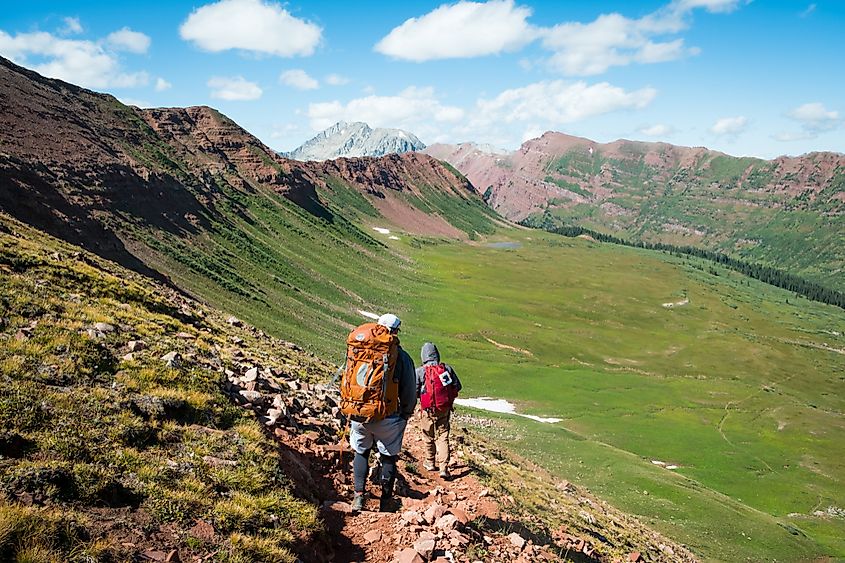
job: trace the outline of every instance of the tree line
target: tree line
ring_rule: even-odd
[[[768,284],[791,291],[812,300],[836,306],[845,309],[845,293],[829,288],[776,268],[756,263],[748,262],[729,256],[723,253],[690,246],[679,246],[658,242],[631,241],[615,236],[597,232],[578,226],[544,226],[543,230],[569,237],[589,236],[598,241],[638,248],[661,251],[674,255],[686,255],[708,260]]]

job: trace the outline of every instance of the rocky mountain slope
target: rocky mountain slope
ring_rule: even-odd
[[[344,157],[382,156],[390,154],[421,150],[426,146],[413,134],[399,129],[385,128],[370,128],[366,123],[360,122],[349,123],[340,121],[317,135],[292,151],[280,154],[288,158],[303,161],[321,161]]]
[[[836,153],[813,153],[799,157],[780,157],[771,161],[733,157],[708,149],[621,140],[606,144],[549,131],[540,138],[529,140],[511,154],[495,154],[471,145],[432,145],[424,151],[453,165],[470,180],[492,207],[507,218],[538,226],[574,224],[634,240],[698,246],[786,269],[838,289],[845,287],[841,274],[845,258],[842,234],[845,230],[845,155]]]
[[[144,274],[155,277],[242,315],[256,324],[311,343],[318,349],[349,328],[358,308],[379,309],[387,306],[387,297],[369,280],[402,275],[404,264],[390,249],[388,237],[372,231],[373,227],[398,231],[399,235],[470,237],[492,230],[498,217],[485,205],[463,176],[431,157],[417,154],[309,163],[283,159],[228,118],[209,107],[140,109],[123,105],[114,98],[48,79],[0,58],[0,209],[27,223]]]

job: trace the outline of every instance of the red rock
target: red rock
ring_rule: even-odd
[[[375,543],[381,540],[382,536],[381,531],[377,530],[372,530],[364,534],[364,539],[367,544]]]
[[[516,532],[513,532],[507,536],[507,537],[511,544],[520,549],[522,549],[526,542],[524,538]]]
[[[635,563],[641,560],[641,556],[640,552],[630,552],[628,556],[628,561]]]
[[[216,534],[214,527],[210,524],[202,520],[197,520],[194,526],[189,529],[189,534],[198,539],[208,542],[214,542]]]
[[[415,551],[420,554],[423,558],[427,560],[431,558],[436,546],[436,539],[420,539],[415,542],[413,546]]]
[[[425,563],[425,561],[415,549],[411,548],[405,548],[399,552],[394,555],[394,558],[397,563]]]
[[[426,511],[424,512],[423,517],[427,523],[432,524],[438,519],[445,513],[445,507],[438,503],[432,503]]]
[[[351,513],[352,509],[350,504],[346,502],[340,501],[325,501],[322,506],[324,510],[328,511],[332,511],[346,513]]]
[[[167,554],[161,551],[149,548],[142,552],[142,556],[149,560],[156,561],[160,561],[162,562],[166,560]]]
[[[435,527],[442,530],[446,531],[455,529],[458,525],[458,521],[456,517],[450,514],[439,517],[435,523]]]
[[[468,516],[465,511],[460,508],[452,507],[447,511],[456,517],[458,521],[462,524],[466,524],[470,520]]]

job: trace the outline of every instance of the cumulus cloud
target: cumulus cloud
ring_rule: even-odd
[[[394,58],[418,62],[439,59],[476,57],[519,49],[536,37],[536,31],[526,20],[531,14],[531,8],[515,5],[513,0],[494,0],[484,3],[463,0],[455,4],[443,5],[420,17],[409,19],[391,31],[374,46],[376,51]]]
[[[318,81],[309,75],[303,69],[293,69],[281,73],[279,78],[280,82],[288,86],[301,90],[310,90],[317,89],[319,85]]]
[[[106,43],[113,49],[117,51],[125,51],[138,54],[146,53],[151,43],[151,38],[143,33],[134,31],[127,27],[125,27],[117,31],[113,32],[106,37]]]
[[[150,81],[147,72],[124,72],[116,54],[107,50],[101,42],[61,38],[46,32],[19,33],[13,36],[0,30],[0,54],[47,77],[61,79],[87,88],[126,88],[146,85]]]
[[[443,103],[432,88],[409,87],[395,96],[369,95],[346,102],[334,101],[310,104],[306,113],[314,130],[322,130],[339,121],[363,121],[378,127],[397,127],[411,131],[430,142],[453,142],[470,138],[483,138],[498,145],[510,146],[539,135],[549,128],[575,122],[614,111],[639,109],[648,105],[657,93],[652,87],[630,91],[605,83],[591,84],[558,80],[531,84],[520,88],[504,90],[492,98],[481,98],[465,108]]]
[[[571,123],[602,114],[625,109],[639,109],[648,105],[658,93],[652,88],[644,88],[629,92],[605,82],[589,85],[584,81],[570,82],[556,80],[537,82],[524,87],[506,90],[490,100],[479,99],[476,104],[475,122],[481,124],[495,122],[509,123],[538,121],[550,125]]]
[[[233,77],[221,77],[217,76],[208,80],[207,86],[212,89],[210,94],[212,98],[230,101],[249,101],[259,99],[263,93],[262,89],[255,83],[248,81],[241,76]]]
[[[527,22],[532,13],[530,8],[516,5],[513,0],[491,0],[484,3],[462,0],[454,4],[445,4],[425,15],[407,20],[376,44],[375,50],[394,58],[418,62],[439,59],[473,57],[518,50],[539,37],[543,47],[552,53],[546,62],[553,69],[567,75],[580,76],[601,74],[614,66],[665,62],[699,54],[700,48],[685,46],[683,38],[671,37],[689,28],[692,11],[703,9],[713,13],[727,13],[736,9],[744,0],[675,0],[655,11],[640,18],[629,18],[617,13],[602,14],[591,22],[563,22],[551,27],[536,27]]]
[[[830,130],[839,126],[841,122],[839,112],[828,110],[821,102],[805,103],[787,112],[787,116],[800,122],[805,129],[812,132],[818,132]]]
[[[663,124],[656,124],[654,125],[642,127],[637,131],[647,136],[654,137],[664,137],[670,135],[674,133],[674,128],[670,126]]]
[[[316,130],[322,130],[339,121],[363,121],[374,127],[397,127],[410,130],[421,136],[434,133],[438,130],[458,122],[464,118],[464,109],[443,104],[437,98],[432,88],[408,87],[397,95],[389,96],[370,95],[345,102],[335,101],[310,104],[307,111],[311,127]]]
[[[711,133],[720,136],[734,136],[738,135],[744,131],[748,124],[748,119],[744,116],[737,116],[733,117],[725,117],[718,119],[710,129]]]
[[[66,35],[79,34],[83,32],[83,27],[79,18],[77,17],[65,17],[63,20],[65,25],[59,32]]]
[[[262,0],[221,0],[194,10],[180,27],[180,36],[206,51],[217,52],[233,49],[285,57],[312,55],[321,39],[322,29],[314,23],[294,17],[278,3]]]
[[[340,86],[349,83],[349,79],[347,77],[337,74],[330,74],[325,77],[326,83],[332,86]]]
[[[843,122],[838,111],[828,110],[821,102],[814,102],[804,104],[786,112],[786,116],[800,124],[801,132],[783,132],[773,135],[775,139],[781,141],[789,141],[813,139],[822,133],[836,129],[841,126]]]
[[[170,89],[172,86],[172,84],[166,80],[160,77],[158,77],[155,84],[155,91],[160,92]]]

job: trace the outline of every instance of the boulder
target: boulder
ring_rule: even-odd
[[[436,539],[419,539],[414,543],[413,547],[415,551],[419,554],[426,560],[431,559],[433,553],[436,547]]]
[[[378,530],[371,530],[366,532],[363,537],[365,542],[368,544],[374,543],[380,541],[382,537],[382,532]]]
[[[411,548],[406,548],[394,554],[394,560],[398,563],[425,563],[425,561],[415,549]]]
[[[238,393],[246,400],[251,403],[258,403],[262,402],[262,398],[263,396],[260,392],[243,389]]]
[[[517,547],[517,548],[521,549],[525,546],[526,540],[522,536],[515,532],[513,532],[507,536],[507,538],[513,546]]]
[[[160,359],[165,362],[165,363],[168,368],[177,368],[181,367],[182,363],[182,358],[180,354],[176,351],[172,351],[160,357]]]
[[[137,352],[146,349],[147,347],[146,343],[142,341],[138,340],[133,340],[128,342],[127,347],[130,352]]]
[[[456,517],[450,514],[439,517],[435,523],[435,527],[442,530],[446,531],[455,529],[458,525],[458,521]]]
[[[258,376],[258,367],[252,367],[246,372],[242,378],[242,381],[249,382],[256,381]]]
[[[108,323],[102,322],[98,322],[94,324],[94,329],[102,333],[110,333],[115,331],[115,327]]]

